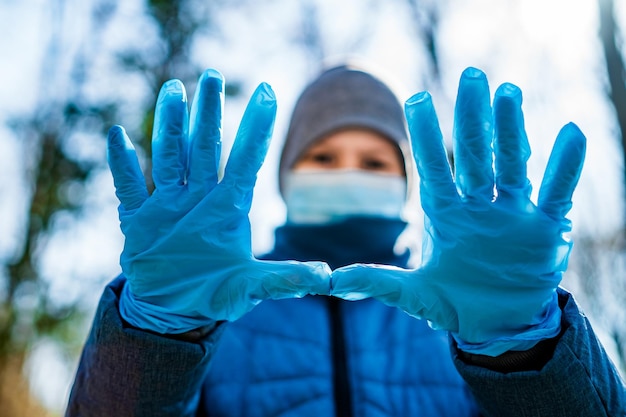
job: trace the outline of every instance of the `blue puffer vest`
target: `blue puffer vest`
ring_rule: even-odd
[[[454,368],[449,351],[447,334],[432,330],[426,323],[372,299],[350,302],[330,297],[310,296],[305,298],[263,302],[238,321],[227,324],[211,363],[203,389],[199,416],[336,416],[477,416],[478,412],[467,387]],[[336,225],[308,227],[288,225],[276,230],[276,247],[265,259],[325,260],[334,268],[356,262],[370,262],[406,266],[408,254],[396,255],[393,250],[395,242],[405,226],[404,222],[372,219],[355,219]]]

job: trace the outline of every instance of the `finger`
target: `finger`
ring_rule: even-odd
[[[493,196],[494,175],[492,165],[493,161],[492,144],[492,115],[489,88],[486,76],[482,71],[474,68],[468,68],[463,73],[460,81],[455,110],[455,119],[453,131],[453,136],[456,183],[463,197],[482,200],[491,200]]]
[[[334,270],[331,276],[331,295],[353,301],[369,298],[374,298],[388,305],[401,308],[403,299],[402,295],[404,291],[403,287],[406,282],[411,281],[408,271],[400,268],[370,264],[354,264]]]
[[[146,186],[145,179],[141,170],[134,147],[122,126],[114,126],[109,130],[107,142],[107,160],[113,177],[116,194],[122,206],[126,210],[133,210],[141,206],[148,197],[148,192]]]
[[[226,165],[223,182],[234,184],[235,196],[244,200],[244,204],[250,204],[250,195],[256,181],[256,175],[262,164],[267,153],[271,137],[276,111],[276,102],[274,94],[269,84],[262,83],[253,94],[245,111]]]
[[[224,93],[224,79],[218,71],[210,69],[201,74],[191,107],[190,118],[190,157],[188,177],[188,186],[191,193],[199,192],[205,195],[218,181],[218,169],[221,150],[223,101]]]
[[[405,109],[412,145],[413,154],[417,167],[420,179],[421,202],[427,214],[431,214],[435,210],[448,206],[450,202],[459,198],[452,177],[447,155],[437,117],[430,94],[425,91],[412,96],[405,104]]]
[[[505,83],[497,89],[494,99],[495,162],[496,172],[496,186],[499,197],[503,194],[512,195],[526,200],[530,197],[531,189],[531,184],[527,176],[527,162],[530,155],[530,148],[525,130],[523,114],[521,109],[522,99],[521,90],[513,84]]]
[[[310,294],[315,295],[328,295],[330,292],[330,279],[331,269],[326,263],[322,262],[273,261],[260,261],[257,268],[263,278],[259,289],[263,298],[268,299],[300,298]]]
[[[153,178],[157,189],[163,189],[184,184],[185,180],[188,145],[188,113],[186,92],[182,83],[178,80],[170,80],[164,84],[160,91],[156,104],[152,143]]]
[[[429,287],[428,280],[429,272],[422,270],[409,270],[390,266],[359,264],[353,264],[333,271],[331,277],[331,295],[348,300],[361,300],[369,297],[376,299],[389,306],[398,308],[416,318],[429,320],[431,327],[449,330],[458,329],[458,323],[454,307],[443,297],[437,294],[431,282]]]
[[[236,320],[252,309],[256,305],[264,300],[271,299],[301,298],[309,294],[317,295],[319,294],[328,295],[331,269],[324,262],[266,261],[257,261],[252,264],[253,273],[243,273],[219,282],[214,291],[209,291],[213,295],[210,299],[210,309],[217,313],[212,318],[218,320]]]
[[[580,129],[574,123],[569,123],[562,128],[557,137],[549,159],[538,196],[538,206],[549,216],[558,221],[562,220],[572,207],[572,195],[580,177],[584,161],[586,149],[586,138]]]

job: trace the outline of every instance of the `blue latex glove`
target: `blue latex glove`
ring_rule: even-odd
[[[412,270],[370,265],[352,265],[333,271],[331,294],[351,300],[374,297],[389,305],[398,307],[414,317],[428,320],[433,328],[450,330],[461,348],[467,352],[496,356],[508,350],[527,350],[541,340],[559,335],[561,314],[557,301],[556,289],[566,268],[571,245],[565,234],[571,230],[571,223],[564,217],[571,207],[571,198],[581,172],[585,151],[585,137],[574,124],[568,124],[559,133],[546,169],[536,205],[530,200],[531,186],[526,174],[526,163],[530,153],[521,108],[522,92],[512,84],[504,84],[496,91],[492,111],[487,77],[478,69],[468,68],[461,77],[455,113],[454,139],[455,175],[451,174],[436,114],[429,93],[419,93],[408,100],[405,106],[414,155],[420,176],[421,203],[426,215],[422,262],[419,268]]]
[[[236,320],[264,299],[299,297],[309,294],[329,293],[330,268],[324,263],[272,262],[255,260],[251,250],[251,234],[248,216],[257,173],[265,157],[272,131],[276,108],[275,96],[268,84],[261,84],[251,98],[242,120],[222,180],[217,181],[221,144],[221,113],[223,105],[223,78],[217,71],[209,70],[202,75],[189,113],[185,90],[180,80],[173,80],[164,84],[157,99],[152,147],[153,175],[156,190],[149,196],[133,146],[122,128],[118,126],[111,128],[108,139],[108,158],[120,204],[119,215],[125,243],[121,258],[122,271],[128,280],[120,299],[120,313],[133,326],[161,333],[182,333],[209,324],[214,320]]]

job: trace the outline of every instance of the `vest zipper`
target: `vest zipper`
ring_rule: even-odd
[[[342,300],[334,297],[328,297],[328,302],[333,360],[333,380],[335,411],[337,417],[353,417],[350,386],[349,385],[346,355],[344,329],[344,325],[341,313],[340,304]]]

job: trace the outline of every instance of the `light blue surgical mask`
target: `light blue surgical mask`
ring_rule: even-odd
[[[285,178],[285,188],[284,193],[287,209],[287,218],[289,222],[297,224],[327,224],[355,216],[365,216],[401,219],[406,201],[406,178],[397,175],[376,173],[359,170],[299,170],[289,172]]]

